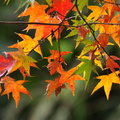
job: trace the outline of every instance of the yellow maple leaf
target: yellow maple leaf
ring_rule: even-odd
[[[101,80],[96,86],[92,92],[91,94],[92,94],[96,91],[102,87],[104,87],[104,89],[107,100],[109,99],[109,95],[111,90],[112,84],[113,83],[120,84],[120,77],[119,79],[118,75],[120,72],[120,71],[115,71],[117,72],[114,72],[110,74],[106,75],[98,76],[97,79],[101,79]]]
[[[92,6],[88,6],[89,9],[93,11],[87,18],[87,21],[91,20],[95,21],[102,15],[107,15],[107,14],[104,7]]]
[[[14,44],[11,46],[8,47],[13,48],[17,48],[22,47],[25,54],[27,54],[33,50],[42,56],[42,52],[39,44],[37,40],[36,39],[32,39],[30,36],[23,34],[17,34],[24,40],[19,42],[15,44]]]

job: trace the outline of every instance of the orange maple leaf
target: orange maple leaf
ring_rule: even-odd
[[[60,74],[61,75],[54,80],[56,81],[49,80],[45,81],[49,83],[47,88],[48,94],[49,97],[52,93],[53,92],[56,90],[58,90],[60,88],[64,88],[64,85],[67,83],[72,92],[73,95],[75,95],[74,90],[75,92],[75,80],[86,80],[80,76],[76,74],[73,73],[76,71],[77,67],[75,67],[73,68],[68,71],[63,71],[59,70],[61,71],[58,70],[58,71]]]
[[[57,69],[63,70],[62,65],[61,64],[63,63],[58,60],[60,59],[56,59],[56,60],[49,62],[49,65],[48,63],[47,68],[49,68],[51,76],[52,75],[56,72],[59,70]]]
[[[75,82],[73,81],[78,80],[86,80],[80,76],[76,74],[73,73],[77,70],[77,67],[73,67],[73,68],[66,72],[67,71],[61,71],[63,72],[59,71],[58,71],[61,75],[59,82],[62,84],[65,83],[67,83],[71,90],[73,95],[74,95],[75,87]],[[74,74],[74,75],[73,76],[73,74]]]
[[[117,72],[114,72],[110,74],[106,75],[98,76],[97,79],[101,79],[101,80],[96,86],[92,92],[91,94],[92,94],[96,91],[102,87],[104,87],[105,95],[106,93],[106,98],[109,99],[109,95],[111,90],[112,84],[113,83],[120,84],[120,77],[119,79],[118,75],[120,72],[120,71],[115,71]]]
[[[44,57],[46,60],[47,58],[49,63],[51,60],[59,59],[59,61],[63,61],[65,60],[61,57],[69,53],[73,53],[69,51],[60,52],[56,50],[50,50],[51,55],[48,57]]]
[[[108,14],[111,18],[117,10],[118,13],[119,11],[120,13],[120,8],[115,4],[115,0],[105,0],[103,1],[108,2],[104,4],[103,7],[106,8],[107,12],[108,10]],[[114,4],[111,4],[112,3]]]
[[[27,15],[31,16],[29,18],[29,22],[47,22],[49,20],[49,16],[45,13],[45,9],[49,6],[45,5],[41,5],[35,1],[34,4],[35,5],[32,5],[26,10],[19,15],[19,17],[25,16],[29,16]],[[38,25],[28,25],[27,30],[32,29],[36,29],[37,26],[40,26]],[[42,34],[42,30],[41,33],[39,34]],[[41,26],[42,28],[44,27],[42,26]]]
[[[56,72],[59,70],[57,69],[62,70],[63,70],[62,65],[60,64],[65,63],[66,64],[64,60],[65,59],[61,57],[67,54],[72,52],[67,51],[61,52],[60,52],[56,50],[50,50],[51,55],[49,57],[45,57],[43,58],[48,59],[49,64],[47,66],[50,70],[50,74],[52,75]]]
[[[54,80],[56,81],[50,80],[46,80],[46,82],[48,82],[47,88],[46,91],[49,98],[51,94],[55,91],[56,95],[56,96],[61,92],[61,88],[65,88],[65,85],[59,83],[59,78],[61,77],[58,77]],[[59,93],[58,91],[59,88]]]
[[[19,17],[24,16],[29,16],[27,15],[31,16],[29,18],[29,22],[34,22],[49,23],[60,23],[61,21],[55,18],[53,18],[45,12],[48,7],[47,5],[40,5],[39,3],[35,2],[34,1],[34,5],[29,7],[28,9],[19,15]],[[40,40],[47,37],[51,32],[52,31],[53,31],[58,28],[58,26],[42,25],[37,25],[33,24],[35,25],[27,25],[29,26],[25,29],[27,30],[32,29],[36,29],[35,36],[35,38],[33,39]]]
[[[100,48],[102,46],[102,48],[100,49],[102,52],[103,48],[105,48],[108,45],[109,35],[105,33],[100,33],[97,38],[98,42],[97,41],[95,41],[94,45],[100,45]],[[99,43],[98,43],[99,42]]]
[[[12,94],[12,96],[15,101],[16,105],[17,108],[20,100],[20,93],[23,93],[29,96],[30,96],[30,94],[26,88],[22,85],[24,83],[29,81],[22,80],[16,81],[12,78],[8,76],[5,77],[4,76],[1,80],[4,84],[4,89],[5,89],[2,94],[3,95],[7,94],[8,96],[11,92]]]

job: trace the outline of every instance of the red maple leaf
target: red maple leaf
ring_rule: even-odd
[[[74,4],[70,1],[72,0],[52,0],[52,4],[51,7],[48,12],[51,13],[59,13],[57,14],[60,19],[62,20],[65,16],[67,13],[67,11],[71,9],[73,5]]]
[[[7,73],[8,74],[12,68],[16,61],[17,60],[13,59],[13,57],[9,54],[5,52],[5,54],[6,58],[4,58],[1,54],[0,57],[0,77],[1,77],[5,74]]]
[[[119,58],[116,56],[106,56],[106,68],[108,68],[113,72],[115,72],[115,68],[118,68],[120,71],[120,67],[118,63],[114,61],[116,60],[120,60],[120,58]]]

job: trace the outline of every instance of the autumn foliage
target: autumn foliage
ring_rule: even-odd
[[[56,97],[60,93],[62,89],[70,88],[73,95],[75,95],[75,80],[83,80],[85,83],[85,89],[90,79],[92,71],[96,74],[96,79],[100,80],[93,90],[91,94],[92,94],[102,87],[104,87],[104,91],[107,99],[109,99],[109,96],[113,83],[120,84],[120,80],[119,76],[120,72],[120,63],[119,65],[120,57],[109,54],[106,48],[110,46],[116,46],[120,47],[120,8],[118,4],[116,4],[114,0],[104,0],[100,1],[93,0],[97,2],[97,5],[89,5],[87,0],[46,0],[45,4],[38,3],[37,1],[33,1],[29,3],[29,7],[24,10],[24,11],[17,17],[21,19],[28,16],[28,21],[26,21],[27,26],[24,30],[26,34],[18,33],[16,34],[23,40],[7,47],[12,48],[17,48],[17,51],[5,52],[5,58],[0,54],[0,83],[2,86],[0,89],[2,95],[7,95],[9,99],[9,94],[12,93],[12,96],[15,101],[17,107],[19,103],[20,97],[20,92],[30,96],[30,94],[27,89],[22,85],[29,80],[24,79],[31,77],[30,70],[31,67],[38,68],[36,64],[38,61],[33,58],[31,54],[34,51],[39,54],[42,58],[48,61],[47,67],[51,76],[57,74],[55,80],[46,80],[47,84],[46,91],[48,96],[55,92]],[[68,54],[72,54],[72,51],[61,51],[60,45],[61,35],[65,30],[70,32],[63,38],[68,39],[71,37],[76,36],[75,44],[74,48],[76,49],[79,45],[83,45],[83,48],[79,55],[76,58],[80,63],[66,71],[65,67],[67,64],[64,56]],[[49,50],[51,56],[44,56],[43,52],[41,49],[41,43],[48,40],[52,47],[54,38],[58,43],[58,49],[53,49]],[[15,80],[8,75],[17,70],[19,70],[23,77],[23,80]],[[28,36],[27,32],[32,29],[36,30],[35,31],[34,37]],[[86,16],[82,13],[83,9],[90,10],[90,15]],[[98,67],[102,72],[107,74],[101,75],[100,76],[97,70]]]

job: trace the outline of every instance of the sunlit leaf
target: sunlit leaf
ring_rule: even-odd
[[[120,71],[115,71],[117,72],[114,72],[110,74],[106,75],[99,76],[96,78],[101,80],[100,81],[96,86],[92,92],[92,94],[96,91],[102,87],[104,87],[105,95],[106,93],[106,98],[109,99],[109,96],[111,89],[113,83],[120,84],[120,77],[119,79],[118,75],[120,72]]]

